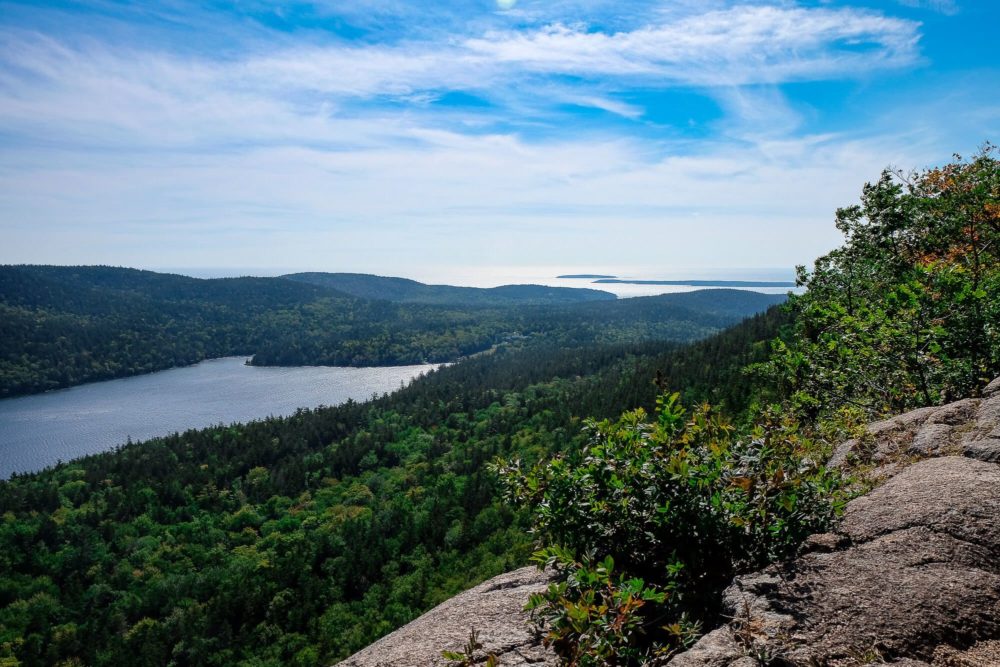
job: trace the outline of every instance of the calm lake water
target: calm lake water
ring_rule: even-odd
[[[129,440],[144,440],[184,430],[291,414],[300,408],[339,404],[349,399],[363,400],[395,390],[436,365],[359,368],[329,367],[257,367],[245,365],[245,356],[205,361],[196,365],[123,379],[99,382],[33,396],[0,400],[0,479],[8,479],[12,473],[35,471],[55,463],[110,449]]]

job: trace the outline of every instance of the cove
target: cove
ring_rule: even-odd
[[[382,367],[249,367],[242,356],[208,360],[195,365],[132,377],[88,384],[36,395],[0,400],[0,481],[16,473],[37,471],[56,463],[116,448],[129,440],[140,441],[190,429],[293,414],[297,409],[339,404],[349,400],[365,400],[400,388],[419,375],[437,367],[433,365]]]

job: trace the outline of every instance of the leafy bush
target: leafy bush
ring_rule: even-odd
[[[526,470],[517,461],[496,463],[508,499],[529,509],[540,548],[534,559],[542,566],[553,566],[561,576],[547,591],[532,598],[530,607],[536,620],[547,629],[546,642],[573,665],[638,664],[686,645],[701,622],[714,622],[721,589],[738,573],[790,554],[807,535],[827,528],[841,505],[839,476],[821,466],[822,453],[818,444],[800,434],[794,422],[766,413],[748,435],[740,438],[721,414],[704,404],[688,414],[675,394],[661,397],[652,423],[642,409],[625,413],[618,421],[588,422],[590,444],[575,457],[560,456]]]

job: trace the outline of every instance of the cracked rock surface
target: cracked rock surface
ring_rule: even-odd
[[[942,406],[922,408],[867,426],[867,437],[857,440],[847,440],[836,449],[830,462],[833,466],[843,466],[852,462],[871,463],[881,467],[906,458],[957,455],[995,463],[1000,462],[1000,377],[985,388],[982,398],[965,399]]]
[[[880,664],[902,667],[1000,667],[1000,464],[1000,379],[989,386],[982,399],[968,399],[937,408],[926,408],[869,426],[868,447],[854,440],[839,448],[832,462],[844,464],[851,455],[876,465],[885,484],[849,503],[836,532],[809,537],[797,558],[736,579],[723,595],[731,622],[703,637],[692,649],[672,659],[669,667],[750,667],[757,665],[845,667]]]
[[[554,654],[544,649],[529,624],[527,614],[522,611],[530,594],[544,590],[550,576],[534,567],[526,567],[491,579],[446,601],[413,621],[338,664],[339,667],[416,667],[443,666],[451,663],[442,657],[442,650],[462,651],[468,642],[470,630],[475,627],[482,647],[472,656],[477,663],[485,663],[488,654],[495,654],[501,667],[545,666],[557,664]]]

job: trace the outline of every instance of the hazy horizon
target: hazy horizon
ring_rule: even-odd
[[[594,279],[560,278],[561,275],[596,274],[611,276],[624,280],[662,280],[666,281],[689,280],[752,281],[794,281],[795,271],[791,268],[769,267],[694,267],[668,269],[653,267],[619,267],[523,266],[426,267],[406,271],[386,270],[342,270],[338,268],[292,267],[189,267],[133,266],[115,264],[111,266],[187,276],[200,279],[247,277],[276,277],[288,274],[305,272],[354,273],[409,279],[428,284],[487,288],[505,285],[530,284],[558,287],[594,289],[612,293],[619,297],[651,296],[713,288],[704,286],[631,284],[627,283],[596,283]],[[786,287],[729,287],[771,294],[785,293],[792,288]]]

